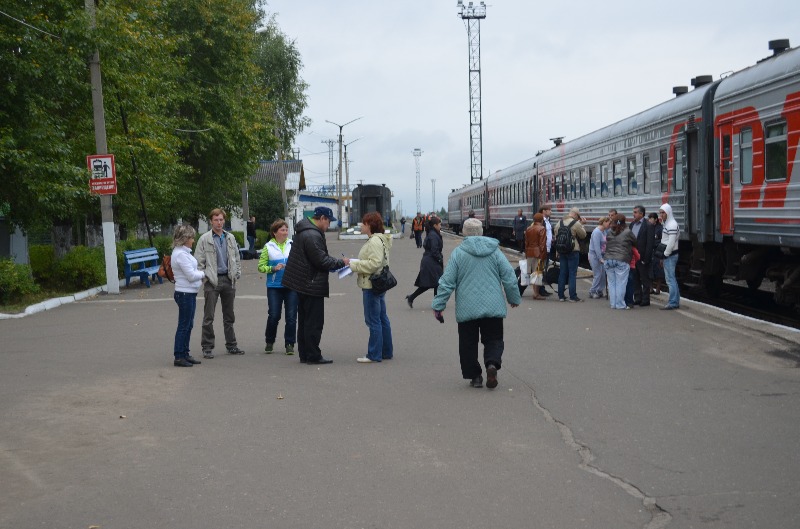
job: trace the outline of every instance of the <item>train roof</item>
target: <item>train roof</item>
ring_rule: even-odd
[[[662,103],[656,106],[593,132],[587,134],[572,141],[561,144],[541,154],[539,158],[539,163],[545,163],[551,159],[561,157],[565,152],[584,149],[600,143],[604,143],[612,139],[625,134],[629,134],[637,130],[647,128],[672,119],[677,115],[684,115],[699,110],[705,93],[716,83],[711,83],[700,86],[689,92]]]
[[[764,84],[795,74],[800,67],[800,48],[793,48],[767,58],[760,61],[756,64],[734,73],[722,80],[715,94],[715,100],[723,99]]]

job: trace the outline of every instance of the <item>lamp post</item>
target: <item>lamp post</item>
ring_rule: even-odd
[[[344,145],[344,157],[346,181],[346,185],[345,187],[347,195],[347,201],[346,210],[348,217],[348,227],[352,224],[350,217],[351,207],[351,201],[352,195],[349,186],[349,161],[347,155],[347,146],[360,140],[362,138],[358,138]]]
[[[338,188],[338,224],[340,228],[342,224],[342,188],[342,151],[343,147],[342,138],[342,130],[345,126],[354,122],[362,118],[363,116],[354,119],[344,124],[340,124],[327,120],[324,121],[339,127],[339,133],[338,137],[339,147],[338,181],[337,190]]]

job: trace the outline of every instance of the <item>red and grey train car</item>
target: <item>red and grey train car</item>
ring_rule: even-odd
[[[481,197],[481,210],[488,234],[500,238],[510,237],[513,217],[521,207],[529,220],[542,203],[552,205],[554,220],[563,217],[573,205],[579,207],[591,226],[612,207],[630,217],[634,205],[642,204],[649,213],[668,201],[681,227],[679,272],[684,279],[698,275],[710,291],[718,288],[724,278],[745,280],[755,288],[766,278],[775,282],[776,300],[787,305],[800,305],[800,162],[800,49],[790,49],[788,41],[772,41],[773,55],[715,82],[705,75],[694,79],[692,91],[676,90],[678,96],[650,109],[556,147],[450,194],[451,219],[463,220],[466,196]]]

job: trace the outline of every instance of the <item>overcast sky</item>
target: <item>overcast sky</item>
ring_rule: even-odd
[[[712,75],[716,81],[723,73],[742,69],[769,55],[768,40],[789,38],[793,47],[800,44],[800,3],[783,0],[744,1],[740,0],[674,0],[668,3],[633,0],[542,2],[527,0],[496,0],[488,3],[487,18],[481,21],[482,120],[484,176],[534,156],[537,150],[552,147],[549,137],[564,136],[566,142],[672,98],[672,86],[687,85],[696,75]],[[422,148],[420,198],[422,211],[447,207],[447,193],[471,181],[468,45],[466,23],[457,16],[456,0],[411,0],[396,3],[371,0],[269,0],[266,9],[275,14],[281,30],[294,40],[304,62],[303,78],[309,85],[307,115],[313,123],[296,141],[309,185],[329,183],[326,139],[336,139],[339,129],[325,120],[341,124],[363,117],[343,129],[344,143],[359,140],[348,147],[351,183],[386,184],[394,192],[393,207],[401,200],[406,215],[416,212],[416,170],[413,149]],[[436,179],[434,208],[431,179]]]

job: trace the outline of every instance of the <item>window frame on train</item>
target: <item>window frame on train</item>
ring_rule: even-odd
[[[764,142],[765,164],[764,176],[767,182],[785,181],[787,179],[788,165],[788,126],[786,120],[781,120],[765,124]],[[776,131],[777,135],[773,135]]]
[[[667,149],[663,149],[659,151],[659,177],[660,183],[661,193],[665,193],[669,191],[668,157]]]
[[[636,156],[631,156],[627,158],[627,173],[628,183],[627,181],[628,193],[630,195],[638,195],[639,191],[638,182],[636,176]]]
[[[643,153],[642,170],[642,186],[643,194],[650,194],[650,153]]]
[[[753,184],[753,130],[750,126],[740,129],[739,136],[739,170],[740,184],[745,185]]]

